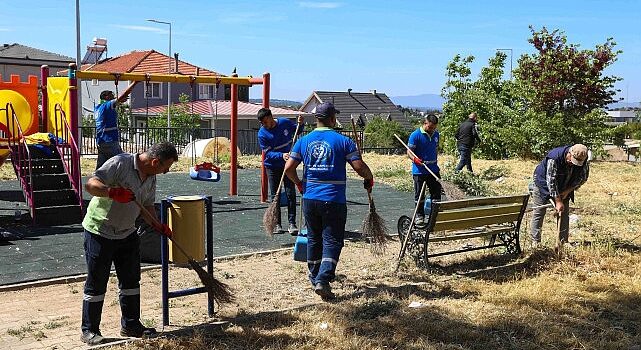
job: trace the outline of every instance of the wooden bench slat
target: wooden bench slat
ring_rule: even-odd
[[[446,241],[459,240],[479,237],[488,236],[504,232],[508,232],[513,231],[512,227],[499,228],[501,229],[489,230],[480,232],[462,233],[456,233],[451,235],[445,236],[430,236],[429,242],[437,242]]]
[[[439,212],[437,218],[437,222],[478,217],[483,217],[492,215],[496,215],[516,213],[520,213],[522,206],[522,202],[520,203],[516,203],[498,206],[493,206],[475,207]]]
[[[437,220],[437,221],[432,230],[434,232],[452,230],[457,230],[470,228],[493,224],[498,224],[517,221],[520,215],[520,211],[516,213],[513,213],[472,218],[468,219],[463,219],[444,221]]]
[[[440,202],[438,204],[439,211],[463,208],[475,206],[479,206],[497,204],[501,204],[518,203],[522,204],[525,196],[528,195],[517,195],[513,196],[503,196],[489,197],[457,200]]]

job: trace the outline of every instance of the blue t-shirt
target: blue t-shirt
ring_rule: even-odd
[[[99,144],[119,141],[119,134],[117,122],[118,121],[117,114],[115,107],[116,99],[115,99],[101,103],[94,108],[94,113],[96,124],[96,142]]]
[[[346,203],[346,163],[362,159],[353,140],[340,134],[329,128],[320,127],[296,142],[290,155],[293,159],[304,163],[304,173],[305,191],[302,198],[329,202]]]
[[[418,157],[425,162],[433,162],[426,165],[435,173],[439,172],[439,168],[436,162],[437,161],[439,138],[439,132],[435,130],[431,136],[421,127],[420,127],[409,136],[408,146],[416,155]],[[413,164],[412,169],[412,175],[426,175],[430,173],[424,167]]]
[[[276,118],[276,124],[273,128],[269,129],[263,126],[259,129],[258,136],[259,146],[265,153],[264,165],[268,168],[284,168],[285,162],[282,154],[290,152],[293,136],[296,130],[296,123],[286,118]]]

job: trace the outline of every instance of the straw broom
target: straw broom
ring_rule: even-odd
[[[369,204],[369,210],[364,219],[362,225],[362,230],[363,236],[370,238],[370,250],[372,254],[379,256],[385,252],[386,244],[390,237],[388,229],[385,221],[377,212],[372,195],[371,190],[367,191]],[[358,135],[353,117],[351,117],[352,128],[357,148],[362,157],[360,146],[360,140]]]
[[[279,207],[279,197],[285,175],[286,175],[284,169],[279,182],[277,190],[274,197],[265,212],[263,216],[263,225],[266,234],[272,238],[274,229],[278,223]],[[296,130],[293,136],[292,141],[292,148],[297,136],[299,131],[300,123],[297,123]]]
[[[456,200],[465,198],[466,196],[464,192],[454,184],[446,182],[437,177],[434,173],[427,165],[423,163],[423,167],[437,180],[444,190],[446,195],[449,200]],[[412,157],[416,157],[416,154],[402,141],[398,135],[394,134],[394,137],[408,150]]]
[[[229,303],[234,301],[235,299],[228,285],[214,278],[212,274],[207,273],[172,237],[167,237],[172,241],[173,245],[179,249],[181,253],[185,255],[188,259],[189,264],[198,275],[198,276],[206,290],[208,295],[208,299],[213,302],[224,303]],[[156,226],[161,225],[161,223],[137,200],[133,200],[140,209],[142,214]]]

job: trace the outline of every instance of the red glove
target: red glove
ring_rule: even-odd
[[[414,164],[418,165],[416,166],[420,166],[424,163],[423,162],[420,158],[416,157],[415,156],[412,160]]]
[[[300,194],[303,194],[304,190],[303,186],[303,182],[302,181],[298,183],[297,182],[296,186]]]
[[[373,178],[371,179],[364,179],[363,181],[363,185],[366,190],[371,191],[374,185],[374,180]]]
[[[132,201],[135,199],[135,195],[130,189],[118,187],[108,188],[108,197],[119,203],[127,203]]]
[[[155,223],[154,222],[153,227],[157,232],[166,237],[171,238],[173,234],[172,230],[170,229],[168,225],[159,223]]]

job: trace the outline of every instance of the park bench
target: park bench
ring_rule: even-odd
[[[516,254],[520,253],[519,234],[521,224],[530,195],[501,196],[445,201],[440,202],[436,201],[432,202],[430,215],[425,225],[412,225],[412,219],[403,215],[398,222],[399,237],[403,243],[409,233],[405,248],[408,254],[414,259],[418,266],[427,266],[428,258],[451,254],[498,247],[504,247],[507,253]],[[462,247],[453,248],[451,244],[435,244],[441,242],[460,241],[467,240],[466,244]],[[486,238],[486,243],[480,245],[472,239]],[[402,257],[406,252],[400,252]]]

